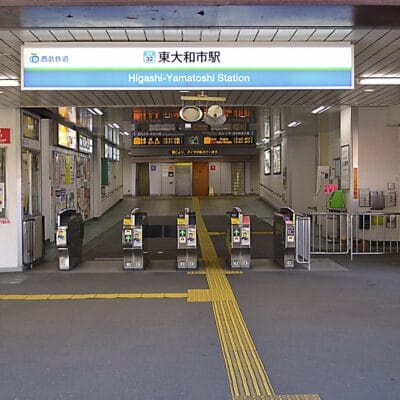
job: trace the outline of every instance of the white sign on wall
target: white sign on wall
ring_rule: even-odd
[[[22,90],[56,90],[61,89],[76,90],[155,89],[201,89],[205,88],[224,89],[348,89],[353,88],[353,45],[345,43],[334,43],[258,44],[246,45],[219,43],[198,43],[150,43],[146,46],[122,43],[111,43],[106,46],[100,43],[48,44],[29,44],[22,46]]]

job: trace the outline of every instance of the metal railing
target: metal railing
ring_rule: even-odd
[[[314,213],[310,214],[311,222],[311,254],[348,254],[350,250],[350,218],[347,213],[337,212],[330,212],[326,213]]]
[[[372,212],[370,213],[351,214],[351,259],[353,259],[353,255],[380,254],[400,253],[400,213],[392,213]]]
[[[306,264],[308,269],[310,269],[311,256],[310,249],[310,232],[311,218],[310,216],[296,215],[296,231],[295,235],[296,241],[296,262],[299,264]]]

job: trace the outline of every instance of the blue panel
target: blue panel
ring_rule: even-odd
[[[120,89],[127,88],[135,89],[156,88],[165,89],[186,87],[191,88],[264,88],[293,88],[352,87],[352,74],[350,70],[282,70],[238,71],[178,71],[171,72],[149,71],[26,71],[24,75],[24,86],[31,89],[40,88],[87,88],[91,89],[100,88]]]

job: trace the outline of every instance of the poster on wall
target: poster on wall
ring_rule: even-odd
[[[76,150],[78,149],[77,133],[76,131],[63,125],[59,124],[58,125],[58,145],[69,149]]]
[[[264,175],[270,175],[271,173],[271,149],[269,148],[264,150]]]
[[[341,147],[341,189],[348,190],[350,189],[350,162],[349,149],[349,145],[346,145]]]
[[[67,208],[66,190],[65,188],[55,189],[55,199],[56,213],[58,214],[59,211],[63,209]]]
[[[273,147],[273,174],[281,174],[281,146],[280,144]]]

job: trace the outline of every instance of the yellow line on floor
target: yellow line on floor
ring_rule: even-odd
[[[88,293],[86,294],[4,294],[0,295],[0,300],[26,301],[55,300],[76,300],[99,299],[151,299],[188,298],[188,293]]]
[[[264,399],[268,396],[274,395],[274,391],[260,357],[245,322],[225,272],[221,267],[220,262],[201,214],[199,198],[193,198],[193,208],[196,213],[197,221],[198,238],[202,253],[205,267],[205,273],[209,289],[188,290],[188,302],[197,301],[211,301],[226,368],[231,390],[232,399],[246,398],[257,399]]]

